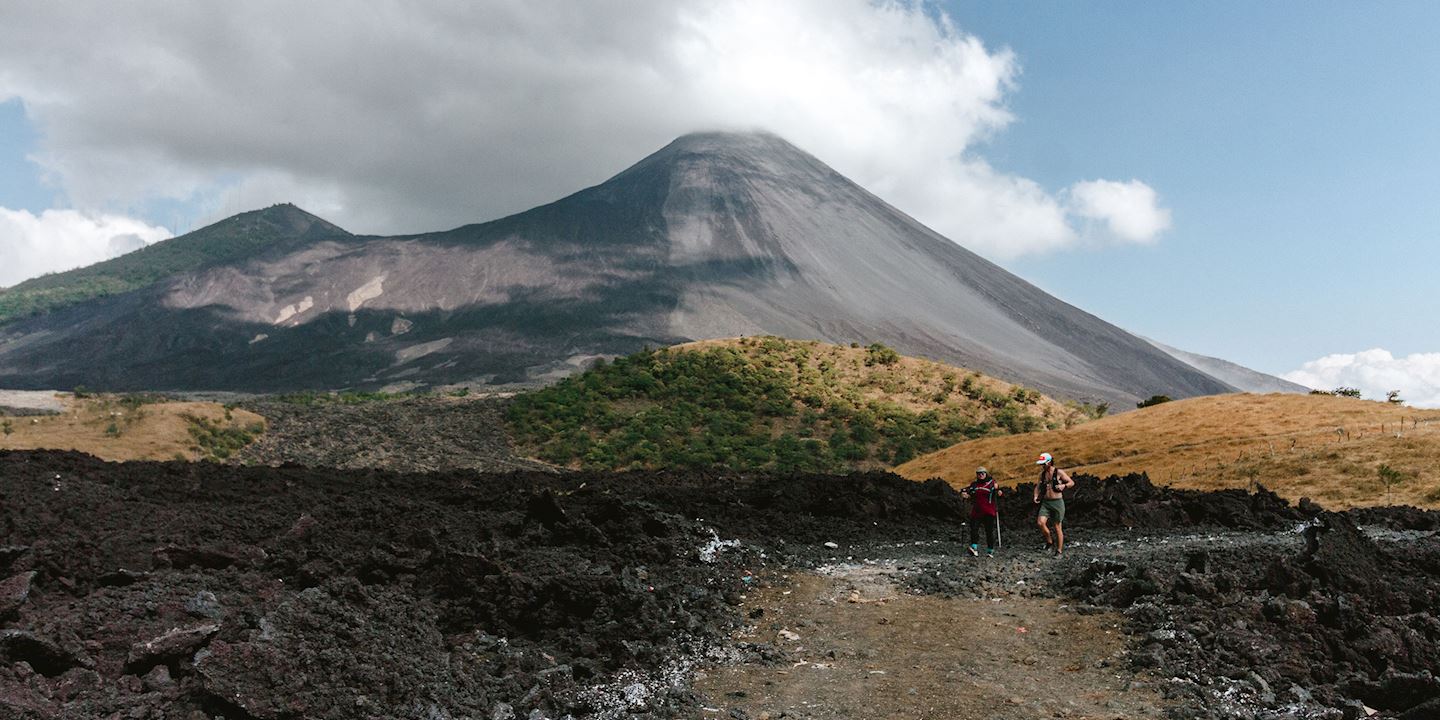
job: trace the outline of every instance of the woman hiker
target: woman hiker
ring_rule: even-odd
[[[969,534],[970,544],[968,550],[972,556],[978,556],[979,529],[983,526],[986,535],[987,557],[994,557],[998,530],[998,511],[997,502],[1002,492],[984,466],[976,469],[976,478],[970,485],[961,491],[972,500],[969,522]]]
[[[1062,556],[1064,543],[1063,524],[1065,513],[1063,491],[1075,485],[1072,478],[1063,470],[1055,466],[1051,453],[1041,453],[1035,464],[1042,466],[1039,480],[1035,486],[1034,503],[1041,505],[1036,522],[1045,539],[1047,551],[1052,549],[1057,558]],[[1051,525],[1054,531],[1052,538]]]

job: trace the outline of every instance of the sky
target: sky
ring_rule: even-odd
[[[1398,388],[1410,403],[1440,406],[1440,297],[1429,279],[1440,267],[1440,101],[1437,3],[872,2],[864,0],[369,2],[361,13],[342,2],[167,3],[143,0],[127,4],[9,3],[0,6],[0,286],[104,259],[240,212],[289,201],[357,233],[425,232],[502,217],[596,184],[686,131],[761,128],[778,133],[936,230],[1072,304],[1138,334],[1318,387],[1357,386],[1370,398]]]

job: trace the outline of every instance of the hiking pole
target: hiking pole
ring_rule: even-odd
[[[999,548],[1003,547],[1003,543],[1001,533],[1001,525],[999,515],[999,503],[996,501],[996,514],[995,518],[996,528],[996,547]]]

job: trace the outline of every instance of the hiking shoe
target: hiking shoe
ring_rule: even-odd
[[[970,555],[978,557],[978,550],[976,546],[972,545],[967,548]]]
[[[992,558],[992,560],[995,556],[995,551],[992,549],[988,549],[986,552],[986,557],[988,558]]]

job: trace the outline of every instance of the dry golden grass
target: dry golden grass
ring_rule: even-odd
[[[18,417],[0,416],[0,424],[9,423],[10,433],[0,432],[0,449],[24,450],[29,449],[77,450],[109,461],[195,459],[202,456],[190,434],[191,417],[200,418],[225,427],[243,427],[266,424],[261,416],[240,409],[226,410],[221,404],[204,402],[161,402],[128,407],[115,396],[101,396],[82,399],[64,397],[66,409],[63,414],[37,417]]]
[[[1249,488],[1256,482],[1291,500],[1307,496],[1331,509],[1399,503],[1440,509],[1440,410],[1419,410],[1398,405],[1331,396],[1275,394],[1266,395],[1234,394],[1187,399],[1116,415],[1068,429],[970,441],[912,460],[895,469],[899,474],[917,480],[940,477],[957,486],[970,482],[976,466],[987,466],[1004,484],[1031,481],[1038,472],[1032,463],[1039,452],[1051,452],[1062,468],[1097,475],[1146,472],[1156,483],[1191,489]],[[1377,471],[1383,463],[1401,474],[1388,492]]]

